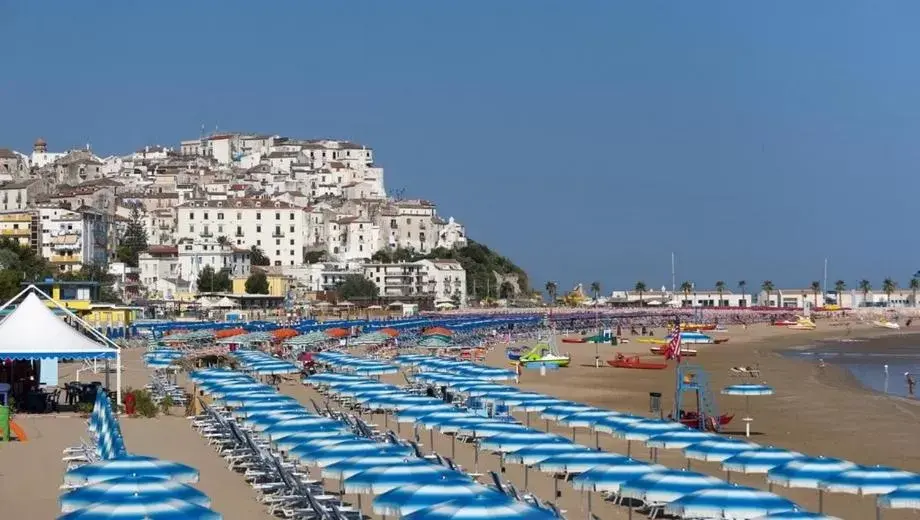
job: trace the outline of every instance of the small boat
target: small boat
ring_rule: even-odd
[[[574,343],[578,344],[587,343],[588,340],[585,338],[562,338],[561,341],[563,343]]]
[[[883,328],[896,330],[900,329],[900,325],[898,323],[890,321],[886,319],[879,319],[881,320],[876,320],[872,322],[873,326],[880,328]]]
[[[715,324],[693,323],[681,323],[680,327],[682,331],[692,332],[707,331],[713,330],[718,326]]]
[[[547,344],[538,344],[525,354],[519,356],[519,361],[526,366],[533,367],[542,364],[550,365],[560,367],[567,367],[571,361],[571,357],[561,355],[556,352]]]
[[[697,356],[698,352],[697,350],[688,348],[680,348],[681,356],[692,357]],[[651,353],[657,355],[664,355],[666,348],[658,346],[660,347],[654,347],[650,349]]]
[[[729,338],[714,338],[708,335],[697,332],[685,332],[681,331],[681,344],[719,344],[728,342]],[[669,341],[673,335],[670,335],[665,338],[665,342]]]
[[[795,324],[786,327],[792,330],[814,330],[816,326],[815,322],[811,318],[802,316],[797,316]]]
[[[627,357],[620,354],[614,359],[607,360],[607,364],[616,368],[638,369],[655,370],[659,370],[667,368],[667,363],[653,362],[644,361],[638,356],[633,356]]]

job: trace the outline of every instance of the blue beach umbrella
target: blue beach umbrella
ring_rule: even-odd
[[[323,467],[355,457],[378,455],[397,455],[410,456],[413,451],[411,447],[398,445],[365,441],[347,441],[333,446],[302,446],[291,450],[291,455],[308,464],[312,464]]]
[[[305,416],[292,419],[278,421],[271,424],[264,428],[261,433],[267,436],[272,440],[281,439],[288,436],[300,433],[326,431],[336,431],[341,432],[345,431],[342,423],[338,421],[317,416]]]
[[[242,419],[243,424],[251,427],[257,431],[263,431],[270,427],[283,422],[302,420],[313,420],[316,416],[304,410],[289,410],[287,411],[270,411],[254,413],[249,415]]]
[[[629,462],[625,461],[615,465],[602,465],[591,468],[572,479],[571,484],[576,489],[602,492],[619,493],[621,485],[646,474],[668,471],[667,467],[655,464],[646,464],[629,458]]]
[[[271,444],[275,449],[286,452],[294,448],[305,444],[329,446],[338,444],[350,440],[358,439],[360,438],[349,432],[340,431],[321,431],[302,432],[271,440]]]
[[[658,420],[649,420],[628,423],[613,431],[615,435],[630,441],[645,441],[657,435],[668,432],[689,430],[687,427],[677,422]]]
[[[118,501],[96,503],[84,508],[70,512],[58,517],[58,520],[107,520],[111,519],[128,520],[221,520],[223,516],[211,510],[193,503],[177,499],[157,499],[151,500],[141,495],[129,495]]]
[[[635,423],[648,421],[649,419],[645,417],[623,414],[624,415],[613,416],[600,418],[593,426],[596,432],[607,433],[613,435],[619,430],[626,427],[628,425]]]
[[[789,511],[781,512],[755,518],[754,520],[843,520],[837,517],[828,516],[820,513],[815,513],[804,511],[793,510]]]
[[[620,495],[624,497],[639,500],[647,504],[661,504],[673,501],[683,496],[705,489],[730,486],[725,482],[717,478],[693,472],[676,470],[670,470],[654,473],[647,473],[620,485]]]
[[[725,487],[698,491],[681,497],[667,504],[664,509],[666,513],[684,518],[716,518],[749,519],[769,514],[788,511],[796,507],[793,502],[772,493],[745,487]]]
[[[410,514],[403,516],[403,520],[559,520],[548,510],[539,508],[514,500],[507,496],[499,493],[484,493],[468,499],[460,499],[418,510]]]
[[[567,403],[561,404],[544,409],[541,414],[541,418],[549,420],[559,420],[576,413],[589,411],[596,409],[593,407],[576,403],[569,402]]]
[[[459,481],[472,482],[465,474],[434,464],[425,465],[407,465],[389,466],[372,468],[346,478],[344,482],[344,489],[346,493],[362,493],[381,494],[397,488],[415,484],[438,482],[446,483]]]
[[[723,461],[722,466],[723,470],[738,472],[749,474],[754,473],[766,473],[770,470],[793,460],[804,458],[803,454],[785,449],[772,447],[764,447],[738,453]]]
[[[819,512],[823,512],[823,497],[824,491],[820,486],[821,482],[833,476],[857,467],[854,463],[837,459],[821,457],[805,457],[807,458],[796,459],[769,470],[767,474],[767,481],[771,486],[775,484],[786,487],[795,488],[805,488],[818,489],[819,505]]]
[[[198,470],[180,463],[143,456],[129,455],[123,457],[92,463],[67,471],[64,476],[64,484],[77,485],[91,484],[117,478],[130,477],[153,477],[170,479],[185,483],[193,483],[198,481],[199,474]]]
[[[591,450],[589,451],[567,452],[555,455],[540,462],[536,466],[540,471],[549,472],[581,473],[595,467],[603,465],[613,465],[627,463],[634,460],[624,456],[600,451]]]
[[[882,508],[903,509],[920,509],[920,484],[908,484],[899,487],[893,492],[880,496],[877,500],[877,505]]]
[[[215,402],[224,404],[225,406],[236,407],[242,407],[248,404],[262,401],[266,402],[273,401],[289,401],[293,398],[284,398],[274,390],[269,391],[264,391],[237,393],[232,393],[219,398],[215,398]]]
[[[683,449],[683,453],[686,458],[710,462],[721,462],[739,453],[759,448],[757,444],[726,438],[704,441],[688,446]]]
[[[460,428],[457,433],[466,436],[474,436],[478,438],[486,438],[505,433],[530,433],[535,431],[519,423],[504,422],[492,420],[485,420],[477,424],[466,425]]]
[[[892,492],[902,486],[910,484],[920,484],[920,475],[915,473],[884,466],[859,466],[830,476],[820,481],[819,486],[823,491],[867,495],[884,494]]]
[[[449,412],[458,410],[458,407],[445,403],[440,404],[431,404],[415,406],[401,411],[396,414],[397,422],[417,422],[419,418],[438,412]]]
[[[563,453],[590,451],[588,447],[572,443],[553,442],[525,447],[505,454],[505,460],[509,462],[523,464],[528,466],[537,464],[544,460]]]
[[[414,456],[400,455],[383,455],[379,456],[356,457],[344,460],[327,466],[322,469],[322,477],[327,478],[342,480],[370,469],[379,467],[396,466],[430,465],[431,463],[426,460],[418,458]]]
[[[289,400],[273,399],[269,400],[252,401],[244,405],[236,407],[231,411],[231,415],[235,417],[245,417],[252,413],[269,410],[277,412],[284,411],[296,411],[305,410],[302,404],[294,400]]]
[[[190,502],[202,507],[210,507],[211,501],[205,494],[193,487],[173,480],[151,477],[122,477],[92,484],[68,492],[60,496],[61,512],[65,513],[88,507],[94,504],[102,502],[109,503],[118,503],[123,501],[128,497],[139,496],[151,503],[174,499]]]
[[[478,417],[468,412],[457,410],[453,411],[434,412],[418,418],[417,423],[429,429],[439,427],[454,420],[462,418],[473,418]],[[411,408],[406,411],[410,411],[413,409]]]
[[[682,449],[693,444],[709,440],[721,438],[714,434],[692,429],[665,432],[651,437],[645,441],[647,447],[652,448],[675,449]]]
[[[530,433],[505,433],[485,439],[479,442],[480,449],[486,449],[501,452],[511,452],[529,446],[553,442],[558,442],[569,443],[569,440],[556,435],[538,432]]]
[[[481,494],[498,493],[490,489],[474,482],[452,481],[453,482],[435,483],[406,486],[394,489],[378,496],[373,503],[373,509],[375,513],[385,515],[404,516],[423,509],[454,500],[471,498]]]

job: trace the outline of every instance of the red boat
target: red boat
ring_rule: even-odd
[[[661,363],[644,361],[643,362],[639,356],[634,356],[626,357],[620,354],[615,359],[607,360],[608,365],[617,368],[642,369],[653,370],[659,370],[667,368],[667,363]]]
[[[694,349],[681,348],[681,356],[693,357],[697,356],[698,351]],[[650,350],[652,354],[659,355],[664,355],[665,349],[664,347],[651,347]]]
[[[587,341],[586,339],[582,338],[562,338],[561,341],[563,343],[586,343]]]
[[[686,412],[680,417],[680,422],[686,426],[692,428],[697,428],[699,425],[699,417],[697,412]],[[720,427],[726,425],[732,421],[734,417],[734,414],[730,415],[728,414],[724,414],[718,417],[718,423]],[[715,431],[714,425],[716,420],[716,417],[708,417],[707,430]]]

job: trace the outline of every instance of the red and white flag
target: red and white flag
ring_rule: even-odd
[[[674,329],[668,342],[665,351],[665,355],[666,359],[676,359],[678,363],[680,363],[681,355],[681,344],[680,323],[678,318],[675,322]]]

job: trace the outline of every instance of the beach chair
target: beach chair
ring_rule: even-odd
[[[509,495],[508,491],[507,491],[502,482],[498,474],[494,471],[489,471],[490,476],[496,489],[503,494]]]

